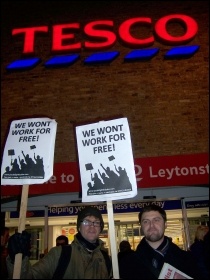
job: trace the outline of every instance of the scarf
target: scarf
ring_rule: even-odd
[[[91,253],[95,249],[99,246],[99,240],[97,239],[95,243],[91,243],[84,238],[79,231],[76,235],[76,237],[79,242],[87,251]]]
[[[158,279],[158,276],[164,263],[164,257],[167,252],[170,243],[169,239],[165,236],[164,235],[164,239],[160,246],[156,249],[153,249],[147,242],[144,236],[137,248],[138,255],[139,255],[142,261],[153,273]]]
[[[168,249],[169,245],[169,241],[167,237],[165,236],[163,241],[160,246],[156,249],[154,250],[163,256],[164,257]]]
[[[156,249],[154,249],[154,251],[161,255],[164,259],[164,257],[167,252],[169,245],[169,241],[167,237],[165,236],[163,241],[160,246]],[[162,263],[163,259],[158,257],[155,253],[153,260],[152,258],[152,265],[156,268],[160,267],[160,264],[162,267]]]

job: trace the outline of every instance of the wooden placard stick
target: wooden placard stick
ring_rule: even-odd
[[[22,191],[20,208],[19,219],[18,232],[21,233],[22,233],[23,230],[25,230],[26,219],[26,215],[28,199],[29,185],[23,185],[22,187]],[[22,262],[22,253],[19,253],[15,255],[14,269],[13,274],[13,279],[20,279],[21,270]]]
[[[113,206],[112,201],[107,201],[107,209],[109,225],[109,234],[111,246],[112,265],[113,271],[113,278],[116,279],[120,279],[119,276],[118,258],[117,255],[116,238],[114,222],[113,211]]]

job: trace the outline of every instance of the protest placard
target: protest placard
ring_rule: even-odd
[[[1,185],[12,185],[35,184],[41,184],[48,181],[53,174],[54,152],[55,139],[57,124],[54,120],[47,118],[33,118],[29,119],[25,119],[12,121],[6,143],[4,149],[1,171]]]
[[[19,234],[25,229],[26,219],[26,215],[28,198],[29,184],[41,184],[49,180],[53,174],[54,154],[55,139],[57,126],[56,121],[48,118],[32,118],[28,119],[15,120],[11,122],[9,133],[5,144],[1,169],[1,179],[2,185],[22,185],[22,189],[18,230]],[[22,253],[15,254],[15,259],[13,275],[13,279],[19,279],[20,277],[22,262]]]
[[[79,158],[80,172],[82,188],[82,201],[85,202],[110,200],[134,197],[137,193],[137,187],[134,164],[131,141],[129,128],[127,118],[120,118],[109,121],[101,121],[97,123],[90,124],[76,127],[77,143]]]
[[[81,185],[82,185],[82,202],[90,202],[103,201],[107,200],[107,208],[109,227],[109,231],[111,247],[113,274],[114,279],[119,279],[119,270],[118,265],[115,228],[113,216],[113,209],[112,200],[128,198],[133,197],[137,195],[137,186],[132,149],[129,126],[127,118],[120,118],[108,121],[101,121],[96,123],[88,124],[76,127],[77,144],[79,160]]]

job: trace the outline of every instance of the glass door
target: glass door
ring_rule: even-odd
[[[119,251],[119,245],[122,240],[128,240],[131,245],[131,247],[134,251],[141,240],[140,227],[138,223],[120,223],[116,226],[117,234],[117,246]]]

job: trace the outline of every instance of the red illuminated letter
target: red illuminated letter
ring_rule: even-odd
[[[149,18],[143,18],[139,17],[141,18],[133,18],[125,21],[120,25],[119,30],[119,34],[121,39],[126,43],[134,47],[139,47],[152,45],[154,42],[154,37],[152,36],[148,38],[143,39],[135,38],[132,36],[130,30],[132,26],[140,23],[142,24],[151,25],[151,19]]]
[[[62,51],[64,50],[77,51],[81,49],[81,43],[67,44],[67,42],[64,46],[63,41],[66,40],[71,40],[75,38],[75,35],[73,34],[63,34],[63,31],[66,29],[79,29],[80,27],[79,23],[72,23],[72,24],[54,25],[53,28],[52,48],[53,51]]]
[[[40,26],[40,27],[22,28],[13,29],[12,31],[12,35],[20,34],[21,33],[25,33],[24,44],[23,53],[33,53],[34,51],[35,32],[46,32],[48,31],[48,27],[46,26]]]
[[[175,14],[176,15],[172,15],[166,16],[157,21],[155,25],[155,30],[157,35],[163,40],[167,43],[172,44],[182,44],[186,43],[194,38],[198,30],[198,26],[196,22],[193,18],[190,17],[185,15]],[[175,37],[169,34],[166,27],[167,23],[175,20],[178,22],[184,23],[186,30],[185,34],[181,36],[175,36]]]
[[[94,28],[96,27],[99,26],[109,26],[113,27],[113,21],[108,20],[105,20],[101,21],[97,21],[91,22],[86,25],[84,29],[85,34],[89,36],[94,37],[98,39],[105,38],[105,42],[95,42],[85,41],[85,48],[90,49],[97,49],[107,47],[111,47],[116,41],[116,35],[111,31],[103,30],[99,29],[99,30]]]

